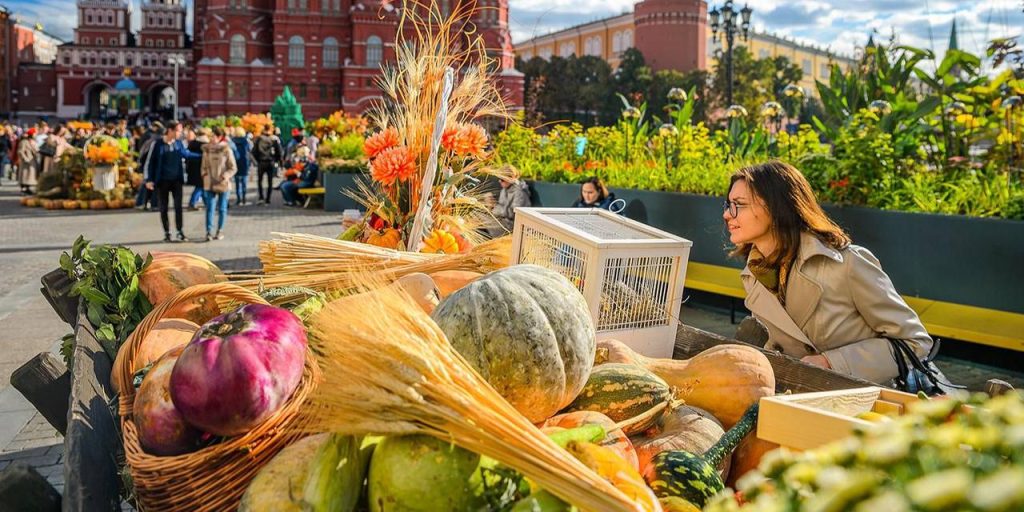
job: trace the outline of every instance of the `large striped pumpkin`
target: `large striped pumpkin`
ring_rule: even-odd
[[[458,352],[512,405],[532,422],[542,422],[573,401],[587,381],[595,355],[595,328],[584,299],[578,290],[563,276],[551,270],[535,265],[517,265],[488,274],[459,289],[439,304],[432,316]]]

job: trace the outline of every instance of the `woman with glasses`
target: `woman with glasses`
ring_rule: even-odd
[[[769,332],[768,348],[799,358],[806,362],[879,383],[887,383],[901,374],[892,339],[903,341],[920,360],[926,358],[933,343],[917,315],[901,297],[875,257],[866,249],[852,244],[849,236],[827,216],[817,202],[807,181],[796,168],[781,162],[770,162],[740,169],[732,177],[723,215],[734,249],[730,255],[747,260],[741,276],[747,295],[745,305]]]

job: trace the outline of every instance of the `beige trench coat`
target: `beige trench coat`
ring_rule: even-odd
[[[33,138],[27,137],[20,140],[17,147],[18,164],[17,175],[18,181],[21,186],[36,186],[39,173],[38,149]]]
[[[766,347],[799,358],[814,354],[825,355],[834,370],[878,383],[886,383],[898,375],[898,371],[890,342],[882,336],[906,340],[920,357],[925,358],[933,343],[917,315],[900,296],[872,253],[866,249],[855,245],[837,251],[821,242],[817,237],[804,233],[786,288],[786,306],[782,306],[775,296],[755,278],[748,266],[740,274],[747,296],[744,304],[769,330],[769,341]]]
[[[218,193],[231,191],[232,179],[237,172],[237,167],[233,153],[227,143],[223,142],[207,143],[202,146],[202,156],[201,171],[203,182],[203,189]]]

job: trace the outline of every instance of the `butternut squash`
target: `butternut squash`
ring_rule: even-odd
[[[714,346],[686,360],[649,358],[636,353],[623,343],[616,340],[598,341],[595,364],[614,363],[632,364],[644,367],[661,378],[671,387],[675,389],[676,397],[685,401],[689,405],[708,411],[728,429],[737,423],[747,409],[762,397],[775,395],[775,374],[768,359],[756,348],[734,344],[729,344]]]

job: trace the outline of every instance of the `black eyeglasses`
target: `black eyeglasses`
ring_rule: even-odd
[[[748,207],[750,205],[740,204],[726,199],[723,203],[723,210],[728,212],[731,217],[735,219],[738,215],[740,209]]]

